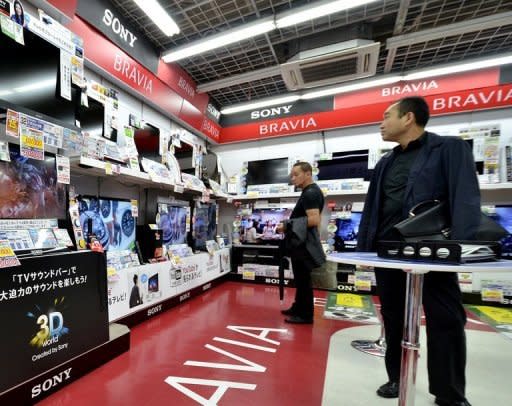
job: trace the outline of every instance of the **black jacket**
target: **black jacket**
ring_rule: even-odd
[[[418,203],[433,199],[444,200],[449,203],[451,216],[451,238],[455,240],[467,240],[473,238],[480,224],[480,193],[474,160],[469,144],[457,137],[442,136],[426,132],[426,140],[410,170],[403,203],[403,219],[407,218],[409,210]],[[388,153],[377,163],[371,180],[359,229],[357,251],[376,251],[376,238],[379,222],[379,208],[381,203],[383,176],[387,167],[392,162],[397,146],[393,151]]]
[[[317,227],[307,227],[307,217],[299,217],[291,219],[285,221],[285,235],[286,253],[292,258],[299,258],[307,260],[311,260],[313,265],[317,267],[321,266],[326,260],[325,255],[320,240]]]

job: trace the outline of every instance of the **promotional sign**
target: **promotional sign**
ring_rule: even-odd
[[[374,104],[346,108],[339,110],[294,116],[288,118],[262,121],[229,127],[222,129],[220,143],[236,142],[291,135],[361,125],[367,125],[381,122],[384,112],[391,102],[387,101]],[[430,108],[431,116],[442,115],[464,112],[508,107],[512,105],[512,84],[506,84],[477,89],[427,96],[425,98]]]
[[[109,0],[79,0],[77,5],[76,14],[80,16],[103,34],[118,46],[151,71],[156,74],[158,67],[159,55],[149,41],[145,39],[145,36],[133,28]]]
[[[3,269],[0,273],[0,321],[5,327],[4,332],[0,337],[0,356],[5,360],[10,360],[9,366],[0,369],[0,393],[28,379],[52,368],[107,341],[109,337],[107,308],[106,303],[106,280],[105,261],[103,256],[92,252],[78,252],[21,259],[21,266]],[[35,401],[40,392],[31,394]]]

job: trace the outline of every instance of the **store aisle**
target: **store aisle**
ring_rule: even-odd
[[[129,351],[42,401],[39,405],[138,405],[195,405],[199,404],[181,391],[166,383],[166,379],[183,385],[208,400],[216,393],[220,405],[321,405],[330,336],[341,328],[355,325],[351,323],[322,319],[323,306],[317,306],[314,325],[288,325],[281,314],[277,287],[227,282],[189,301],[132,329],[131,347]],[[286,289],[284,308],[291,303],[294,290]],[[184,384],[184,378],[196,379],[197,385]],[[228,326],[246,327],[237,332]],[[325,297],[325,292],[317,291],[314,296]],[[250,349],[247,345],[259,346]],[[204,363],[199,366],[193,362]]]

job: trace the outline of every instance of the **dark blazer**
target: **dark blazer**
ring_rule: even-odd
[[[426,132],[426,142],[421,147],[416,159],[411,168],[404,196],[403,207],[403,219],[407,218],[409,210],[415,205],[423,201],[434,199],[445,200],[449,203],[452,222],[451,231],[451,239],[458,240],[473,239],[480,223],[480,193],[474,160],[470,146],[465,141],[457,137],[443,136]],[[382,157],[376,166],[370,184],[359,228],[357,250],[362,251],[376,251],[376,237],[379,221],[379,209],[381,202],[383,177],[386,169],[393,159],[397,147]]]
[[[317,227],[307,227],[307,217],[299,217],[284,221],[285,229],[285,233],[286,253],[293,258],[298,258],[306,260],[310,260],[315,267],[321,266],[326,260],[325,255],[320,240]]]

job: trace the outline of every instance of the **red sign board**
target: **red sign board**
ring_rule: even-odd
[[[385,110],[389,105],[389,100],[378,103],[341,109],[332,111],[289,117],[281,119],[251,123],[229,127],[222,129],[220,139],[221,143],[236,142],[269,138],[352,126],[379,123]],[[512,106],[512,84],[508,84],[434,95],[425,97],[430,107],[431,115],[439,115]]]
[[[403,97],[418,95],[425,97],[436,94],[441,94],[498,85],[500,72],[499,68],[492,68],[483,70],[468,72],[436,78],[430,78],[413,81],[403,81],[386,86],[337,95],[334,100],[334,109],[336,110],[356,106],[368,105],[368,101],[382,102],[386,101],[391,102],[399,99]]]

